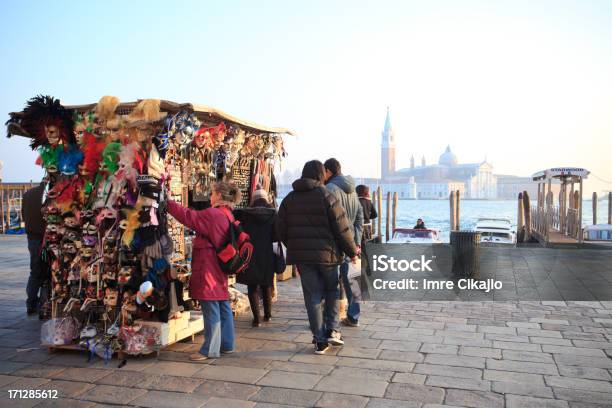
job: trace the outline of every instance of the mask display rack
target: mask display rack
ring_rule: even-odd
[[[97,104],[63,106],[58,99],[48,96],[37,96],[28,101],[23,111],[11,113],[7,126],[8,136],[23,136],[31,139],[30,147],[40,153],[37,163],[44,168],[47,193],[42,210],[46,226],[41,254],[49,277],[41,307],[41,317],[47,320],[41,329],[41,341],[45,347],[79,349],[107,360],[115,353],[136,355],[150,353],[203,330],[203,319],[187,296],[190,273],[189,235],[183,226],[167,214],[164,204],[167,198],[197,209],[208,207],[211,184],[219,180],[233,180],[242,191],[244,199],[238,206],[246,206],[255,188],[264,188],[275,198],[273,168],[286,154],[283,147],[283,136],[294,134],[288,129],[266,127],[242,120],[211,107],[152,99],[122,103],[114,96],[103,96]]]

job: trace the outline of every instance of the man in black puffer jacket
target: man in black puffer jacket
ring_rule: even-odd
[[[286,196],[279,208],[277,226],[279,237],[287,248],[287,264],[296,264],[300,273],[306,308],[315,345],[315,353],[322,354],[328,349],[330,343],[335,346],[344,344],[338,328],[338,303],[339,265],[343,262],[345,255],[355,260],[357,255],[357,249],[345,211],[338,201],[323,185],[325,175],[323,164],[319,161],[314,160],[306,163],[302,172],[302,177],[293,183],[293,191]],[[321,311],[321,301],[325,299],[325,311]]]

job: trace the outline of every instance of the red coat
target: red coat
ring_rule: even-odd
[[[219,265],[215,248],[219,248],[229,240],[229,229],[230,223],[228,215],[233,222],[233,217],[230,210],[224,207],[206,209],[199,211],[188,209],[175,202],[168,200],[168,212],[181,223],[196,232],[192,245],[192,275],[190,280],[189,289],[191,298],[199,300],[209,300],[213,301],[224,300],[229,300],[228,283],[227,275],[222,271]]]

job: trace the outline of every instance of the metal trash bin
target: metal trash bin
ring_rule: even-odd
[[[473,231],[451,231],[450,238],[452,257],[452,272],[455,277],[462,278],[470,278],[479,279],[480,275],[480,245],[481,233]]]

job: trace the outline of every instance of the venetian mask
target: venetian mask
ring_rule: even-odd
[[[108,306],[109,307],[116,307],[117,305],[118,295],[118,291],[115,289],[106,288],[104,298],[104,305]]]
[[[114,281],[116,280],[117,272],[116,267],[112,266],[105,265],[104,268],[104,273],[102,277],[104,281]]]
[[[63,222],[64,220],[64,225],[69,228],[74,228],[78,226],[80,224],[79,223],[76,217],[72,215],[68,215],[70,216],[65,216]]]
[[[89,269],[88,267],[87,276],[87,281],[91,283],[97,282],[99,274],[98,265],[92,265]]]
[[[205,131],[201,133],[197,132],[194,138],[194,143],[197,147],[201,149],[205,147],[208,138],[210,138],[210,133],[209,131]]]
[[[131,278],[132,274],[132,267],[127,266],[123,266],[119,271],[118,276],[118,283],[121,284],[127,284]]]
[[[50,145],[55,147],[59,144],[60,138],[60,132],[58,127],[54,125],[47,125],[49,126],[45,126],[45,132],[47,140]]]

